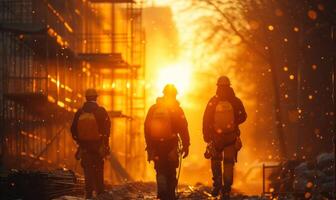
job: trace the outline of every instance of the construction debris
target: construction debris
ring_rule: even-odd
[[[333,194],[335,185],[334,163],[335,153],[322,153],[313,160],[307,161],[292,160],[281,163],[279,167],[270,174],[269,178],[271,182],[270,185],[270,189],[275,197],[290,199],[294,197],[301,199],[334,199],[336,194]]]
[[[127,183],[119,185],[112,186],[108,191],[101,195],[96,198],[98,200],[112,200],[110,199],[117,200],[156,200],[156,184],[153,182],[134,182],[130,183]],[[198,184],[194,186],[187,185],[183,185],[178,188],[178,199],[185,200],[207,200],[211,199],[214,200],[217,198],[211,197],[210,192],[211,188],[202,184]],[[238,194],[234,194],[231,199],[234,200],[259,200],[263,198],[255,196],[250,197]],[[84,199],[74,196],[63,196],[53,200],[82,200]]]
[[[73,171],[68,170],[64,169],[59,169],[54,171],[48,172],[37,171],[15,170],[11,170],[7,176],[8,177],[2,177],[1,182],[0,181],[3,195],[5,199],[51,199],[59,197],[65,195],[77,195],[83,193],[83,179],[77,178]]]

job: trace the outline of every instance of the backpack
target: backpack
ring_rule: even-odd
[[[161,105],[157,105],[154,109],[152,114],[152,118],[149,126],[150,129],[149,134],[151,138],[151,139],[155,140],[164,141],[170,139],[174,136],[172,129],[170,111],[168,107]]]
[[[100,133],[99,132],[98,125],[94,113],[82,112],[79,117],[77,125],[78,137],[79,140],[86,141],[96,141],[100,139],[101,137]]]
[[[234,110],[232,104],[228,101],[219,101],[217,105],[216,106],[214,114],[214,128],[217,134],[224,134],[233,132],[235,129]]]

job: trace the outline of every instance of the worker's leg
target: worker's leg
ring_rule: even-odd
[[[224,184],[223,191],[223,196],[226,196],[226,199],[229,198],[229,193],[230,195],[232,185],[233,183],[234,167],[236,154],[236,150],[234,145],[230,145],[230,146],[224,148],[224,167],[223,180]]]
[[[96,184],[95,182],[96,187],[96,191],[97,195],[98,195],[104,192],[104,161],[103,159],[98,157],[95,164],[95,168],[96,178],[95,176]]]
[[[177,169],[179,165],[179,157],[176,147],[169,152],[168,156],[167,169],[166,173],[168,190],[168,199],[170,200],[174,200],[176,199],[176,195],[175,191],[177,186],[176,167]]]
[[[212,195],[217,197],[222,187],[222,165],[221,163],[223,158],[222,153],[221,151],[218,151],[212,156],[211,161],[211,167],[213,178],[212,176],[213,182],[213,186]]]
[[[85,181],[85,199],[92,198],[93,187],[94,183],[93,185],[94,180],[93,179],[94,175],[93,168],[93,164],[91,158],[91,156],[87,154],[83,154],[82,157],[81,164],[83,168],[84,175]]]
[[[171,200],[175,200],[176,198],[175,191],[177,184],[176,171],[176,167],[174,166],[169,166],[169,169],[168,167],[166,175],[167,181],[167,187],[168,199]]]
[[[167,176],[166,178],[167,165],[167,161],[163,158],[161,157],[154,161],[156,173],[157,189],[157,197],[162,200],[165,199],[167,199],[168,192],[167,187],[168,189]]]

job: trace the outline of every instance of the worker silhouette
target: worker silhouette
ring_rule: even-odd
[[[146,143],[147,145],[148,161],[154,161],[154,166],[156,171],[156,175],[158,198],[162,200],[175,200],[176,198],[175,190],[177,186],[176,169],[179,165],[178,141],[180,136],[182,143],[182,154],[183,158],[187,157],[190,143],[189,138],[188,125],[184,113],[177,100],[176,101],[177,90],[174,85],[169,84],[164,87],[163,93],[163,97],[159,97],[154,105],[151,106],[146,117],[144,126]]]
[[[209,100],[203,118],[203,137],[205,142],[208,143],[207,149],[204,156],[211,159],[211,166],[213,177],[213,186],[212,195],[217,197],[221,191],[222,193],[222,199],[230,199],[231,187],[233,183],[233,175],[234,165],[237,160],[237,154],[242,146],[240,135],[239,125],[245,121],[247,116],[243,105],[240,99],[236,97],[234,91],[230,86],[230,82],[229,78],[225,76],[221,76],[217,82],[217,88],[216,95]],[[222,161],[224,171],[222,174]]]
[[[110,152],[109,143],[110,127],[111,125],[109,117],[105,109],[97,104],[98,95],[96,89],[88,89],[85,94],[86,100],[82,108],[79,109],[75,114],[71,128],[72,137],[80,147],[76,155],[77,159],[81,159],[81,165],[83,168],[85,180],[85,198],[88,199],[93,197],[93,190],[98,195],[104,192],[104,159]]]

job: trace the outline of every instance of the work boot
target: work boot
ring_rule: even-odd
[[[219,194],[221,190],[221,188],[219,187],[214,187],[211,192],[211,194],[213,197],[217,197]]]
[[[157,188],[158,196],[157,194],[158,199],[164,200],[167,199],[168,194],[168,190],[167,179],[164,175],[160,174],[157,174],[156,178],[157,180]]]
[[[222,195],[221,200],[230,200],[230,193],[223,192]]]
[[[229,184],[225,185],[224,186],[222,191],[222,195],[221,200],[230,200],[231,185],[227,185]]]
[[[177,181],[175,177],[169,177],[168,186],[168,199],[171,200],[176,200],[176,193]]]

